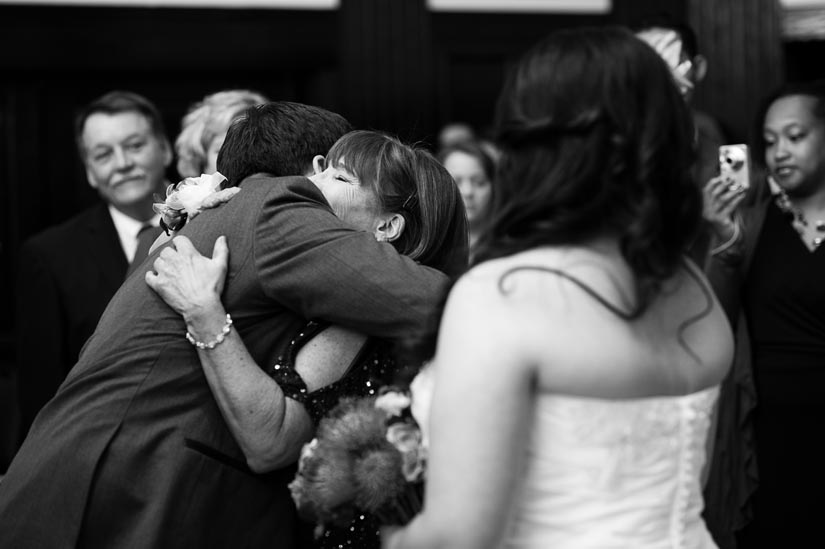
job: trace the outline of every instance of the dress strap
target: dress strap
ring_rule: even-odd
[[[526,265],[511,268],[501,275],[498,285],[501,292],[508,293],[504,286],[505,279],[516,271],[531,270],[545,272],[559,276],[573,283],[612,313],[622,319],[628,321],[638,318],[643,311],[638,309],[628,312],[621,309],[609,301],[587,284],[576,277],[562,270],[549,267],[533,265]],[[684,260],[683,264],[686,271],[690,277],[694,279],[705,297],[705,305],[702,310],[686,319],[679,325],[677,336],[680,345],[697,363],[701,363],[701,358],[690,347],[685,340],[684,333],[689,326],[697,322],[712,312],[714,306],[711,291],[707,286],[707,282],[703,280],[699,270],[690,260]]]
[[[634,320],[641,312],[636,310],[628,312],[621,309],[609,301],[590,286],[578,278],[562,270],[549,267],[534,265],[525,265],[511,268],[504,272],[499,279],[498,285],[501,292],[506,294],[508,292],[504,286],[505,279],[515,272],[529,270],[550,273],[570,281],[581,289],[609,311],[615,315],[625,320]]]

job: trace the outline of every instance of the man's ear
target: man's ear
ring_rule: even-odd
[[[693,79],[695,84],[697,84],[703,80],[706,75],[707,71],[707,62],[706,58],[702,55],[696,55],[693,59],[694,71],[694,75]]]
[[[325,161],[325,157],[321,155],[316,155],[312,161],[312,175],[316,175],[324,171]]]
[[[405,229],[405,221],[403,216],[399,213],[394,213],[382,221],[375,230],[374,233],[376,240],[380,242],[392,242],[399,238]]]

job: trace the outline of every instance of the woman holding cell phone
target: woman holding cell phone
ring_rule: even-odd
[[[754,163],[763,166],[773,184],[754,182],[752,206],[743,207],[745,189],[722,176],[711,180],[705,190],[705,216],[713,222],[718,241],[708,262],[707,275],[736,330],[737,348],[734,368],[723,386],[714,459],[706,492],[706,517],[722,548],[737,540],[737,547],[807,547],[821,537],[819,520],[825,513],[825,470],[822,465],[825,456],[814,442],[825,419],[825,250],[819,250],[825,237],[825,81],[785,85],[767,98],[757,119],[758,131],[752,150]]]

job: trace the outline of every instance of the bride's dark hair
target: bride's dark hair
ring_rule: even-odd
[[[545,245],[577,244],[601,235],[617,235],[623,256],[635,274],[639,300],[635,313],[639,315],[657,292],[662,281],[675,273],[700,224],[701,196],[690,175],[694,133],[690,114],[667,67],[657,53],[626,29],[609,27],[568,29],[555,32],[528,51],[510,74],[498,100],[495,124],[497,142],[503,150],[489,225],[479,241],[476,263]]]
[[[529,50],[509,74],[498,101],[495,121],[496,141],[502,151],[489,218],[476,246],[474,264],[542,246],[575,245],[606,234],[617,237],[623,256],[635,275],[636,306],[628,312],[612,306],[586,285],[582,288],[620,317],[631,318],[641,315],[660,289],[662,282],[676,272],[701,223],[701,194],[690,176],[694,132],[691,116],[665,63],[652,48],[625,29],[616,27],[557,30]],[[413,361],[431,359],[434,353],[446,293],[423,332],[411,337],[405,348]],[[685,321],[681,329],[708,313],[707,309]],[[520,267],[502,275],[502,281]]]

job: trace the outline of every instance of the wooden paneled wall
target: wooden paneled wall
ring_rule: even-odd
[[[342,0],[340,11],[341,30],[340,51],[340,79],[345,113],[356,126],[394,131],[406,138],[417,138],[432,131],[436,124],[432,24],[430,14],[421,0]]]
[[[753,118],[762,98],[784,80],[784,65],[781,34],[782,14],[778,0],[687,0],[688,20],[696,31],[700,49],[708,59],[709,69],[706,79],[697,89],[696,104],[718,118],[733,141],[742,141],[748,138],[753,124]]]

